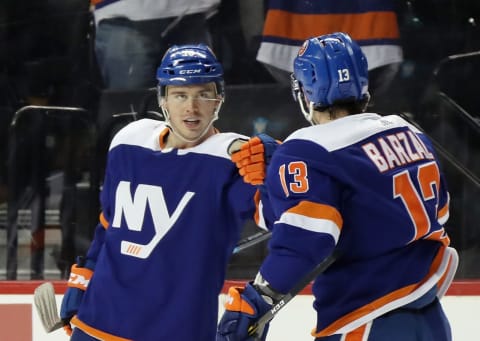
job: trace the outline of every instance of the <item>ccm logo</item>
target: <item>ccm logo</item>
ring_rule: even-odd
[[[278,312],[281,308],[281,307],[285,305],[285,301],[283,300],[279,301],[271,310],[272,314],[274,314]]]
[[[196,69],[192,70],[180,70],[179,74],[197,74],[201,73],[201,69]]]

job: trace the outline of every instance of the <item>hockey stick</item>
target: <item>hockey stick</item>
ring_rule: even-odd
[[[327,269],[338,257],[338,253],[334,251],[296,284],[289,292],[268,311],[263,315],[252,325],[248,329],[248,335],[254,337],[254,340],[260,340],[260,335],[258,335],[258,332],[263,330],[266,324],[270,322],[286,304],[290,301],[313,280]]]
[[[238,253],[265,240],[269,239],[271,236],[271,231],[266,231],[264,230],[247,237],[239,241],[236,247],[234,248],[233,253],[234,254]]]
[[[36,308],[38,315],[45,330],[48,333],[52,332],[58,329],[63,327],[63,323],[58,313],[55,296],[54,288],[51,282],[46,282],[37,287],[34,292],[34,304]]]

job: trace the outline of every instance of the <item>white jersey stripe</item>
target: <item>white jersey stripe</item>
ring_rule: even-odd
[[[279,220],[275,222],[275,224],[282,223],[288,224],[288,225],[314,232],[321,233],[325,233],[331,235],[337,244],[339,238],[340,230],[339,226],[331,220],[326,219],[306,217],[306,216],[294,213],[284,212],[281,216]]]

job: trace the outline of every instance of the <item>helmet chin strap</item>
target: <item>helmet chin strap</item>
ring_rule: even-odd
[[[220,108],[223,103],[221,100],[218,106],[215,110],[212,118],[207,126],[204,130],[197,138],[193,139],[189,139],[181,135],[177,130],[173,128],[173,126],[170,121],[170,117],[168,111],[162,106],[161,105],[161,109],[164,115],[166,124],[173,133],[179,138],[183,141],[189,143],[195,143],[204,137],[213,124],[218,118],[218,114],[220,110]]]
[[[299,104],[301,110],[305,118],[311,125],[315,125],[314,121],[313,120],[313,111],[314,111],[313,107],[314,103],[310,101],[309,103],[308,110],[308,112],[305,108],[305,102],[303,98],[302,99],[302,95],[301,91],[296,91],[297,100]]]

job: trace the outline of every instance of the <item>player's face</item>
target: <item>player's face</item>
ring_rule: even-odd
[[[215,111],[220,104],[220,98],[217,96],[215,83],[211,83],[183,86],[167,86],[166,91],[166,95],[163,100],[163,107],[168,111],[170,124],[175,132],[185,139],[191,141],[195,141],[194,145],[200,143],[214,133],[214,129],[211,125]],[[205,134],[205,130],[209,130]]]

